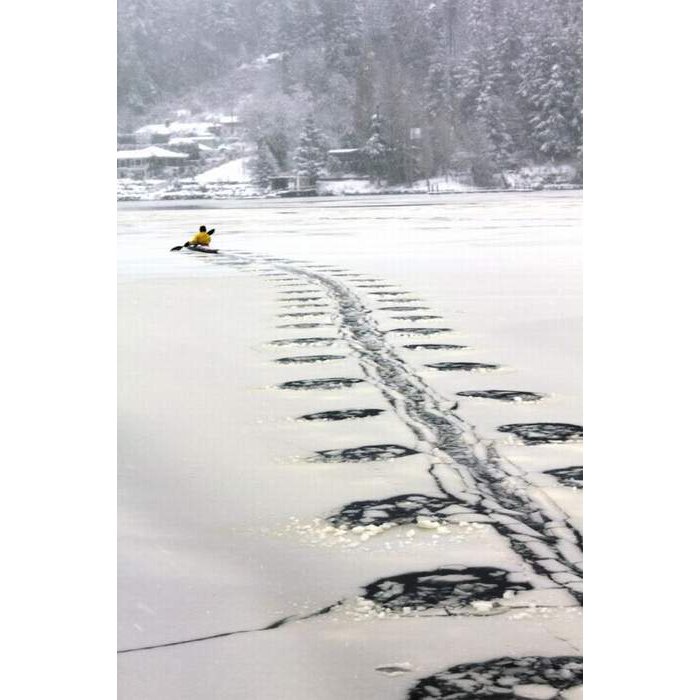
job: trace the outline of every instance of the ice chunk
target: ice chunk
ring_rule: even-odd
[[[429,518],[422,516],[418,516],[416,519],[416,525],[421,528],[426,529],[437,529],[440,525],[438,521],[434,521]]]
[[[395,663],[387,664],[375,667],[375,670],[390,676],[394,676],[413,671],[413,666],[408,662],[399,662]]]
[[[513,687],[514,696],[518,698],[536,700],[551,700],[557,697],[558,693],[557,689],[547,686],[535,684],[528,684],[526,685],[520,685],[514,688]]]

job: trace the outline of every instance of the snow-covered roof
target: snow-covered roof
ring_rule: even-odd
[[[358,148],[346,148],[342,149],[332,149],[328,151],[328,155],[351,154],[357,153],[361,150]]]
[[[194,135],[211,135],[211,128],[217,125],[207,122],[183,122],[175,121],[168,124],[152,124],[141,127],[134,132],[137,134],[160,135],[179,135],[183,136]]]
[[[136,150],[125,150],[117,151],[117,160],[137,159],[160,158],[176,158],[185,159],[190,157],[186,154],[171,151],[155,146],[148,146],[150,147]]]
[[[256,59],[255,63],[259,65],[264,65],[268,63],[277,61],[281,59],[284,53],[276,52],[268,55],[263,55]]]
[[[193,144],[198,145],[202,145],[200,141],[203,137],[177,137],[169,139],[169,140],[167,145],[171,146],[182,145],[191,145]]]

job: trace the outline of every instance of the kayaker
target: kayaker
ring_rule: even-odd
[[[208,247],[211,241],[211,235],[213,234],[214,230],[207,232],[207,229],[205,225],[199,226],[199,230],[185,245],[186,247],[195,246],[201,246]]]

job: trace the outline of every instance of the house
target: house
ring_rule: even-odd
[[[219,152],[217,149],[207,145],[204,143],[198,143],[199,152],[200,158],[208,159],[213,158],[218,158]]]
[[[167,149],[187,154],[193,159],[206,159],[216,157],[218,153],[217,149],[206,143],[204,139],[199,139],[195,137],[179,137],[168,140]]]
[[[292,183],[294,179],[294,175],[280,175],[276,176],[269,177],[269,185],[272,192],[277,192],[286,190],[290,189],[290,183]]]
[[[167,177],[181,174],[184,167],[191,158],[186,154],[168,150],[155,146],[150,146],[146,148],[135,150],[117,150],[117,174],[119,178],[127,177],[137,179],[143,179],[147,177]]]
[[[131,133],[117,133],[117,144],[118,148],[121,147],[132,146],[136,146],[137,144],[136,136]]]
[[[221,132],[220,131],[222,137],[232,137],[236,135],[240,132],[242,124],[240,118],[237,116],[231,115],[233,116],[223,116],[218,118],[218,125],[220,126]]]
[[[342,148],[340,149],[330,149],[327,153],[331,165],[330,169],[338,173],[365,173],[365,160],[361,148]]]
[[[163,124],[150,124],[137,129],[134,133],[138,144],[166,144],[170,139],[180,137],[188,137],[200,139],[210,145],[217,140],[221,132],[221,127],[217,124],[206,122],[183,122],[166,120]]]
[[[273,176],[269,178],[269,184],[272,193],[281,197],[312,196],[317,194],[317,190],[310,177],[298,174],[282,174],[284,175]]]

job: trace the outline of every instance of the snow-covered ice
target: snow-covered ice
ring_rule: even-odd
[[[206,640],[119,654],[121,697],[142,699],[236,697],[305,699],[439,697],[483,678],[521,698],[580,698],[580,568],[582,481],[581,441],[562,440],[551,424],[581,425],[580,349],[580,192],[525,193],[180,203],[119,205],[120,516],[119,651],[205,638]],[[225,253],[220,256],[169,253],[202,224],[217,228],[213,243]],[[437,370],[428,366],[446,362],[498,365],[498,371]],[[502,395],[464,396],[463,392],[535,392],[537,400],[509,400]],[[397,321],[395,307],[426,307],[409,313],[440,318]],[[432,335],[385,332],[412,324],[417,328],[448,329]],[[532,426],[512,433],[498,430],[504,426]],[[297,323],[321,323],[322,327],[292,327]]]

